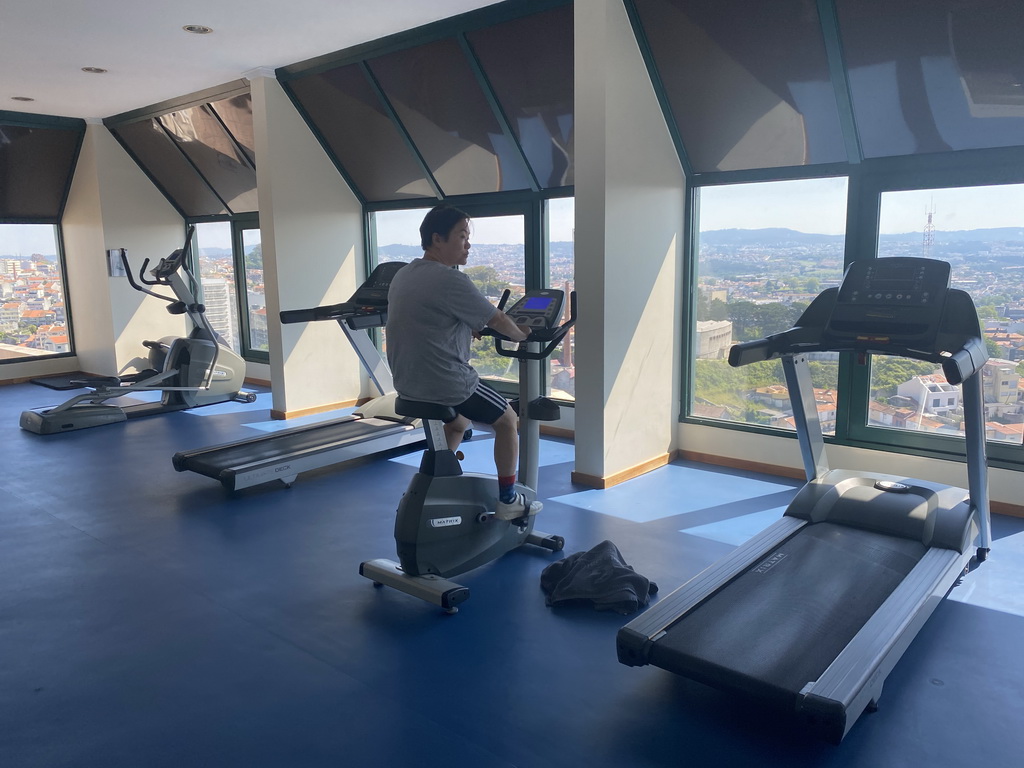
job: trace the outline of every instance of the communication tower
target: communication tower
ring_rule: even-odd
[[[934,201],[930,201],[929,207],[926,210],[926,222],[923,237],[923,257],[927,258],[931,258],[934,241],[934,228],[933,217],[935,210]]]

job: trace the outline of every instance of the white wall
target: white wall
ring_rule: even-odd
[[[361,206],[275,79],[264,74],[251,79],[261,233],[268,318],[276,318],[282,309],[296,309],[346,301],[364,277],[363,235]],[[283,326],[269,322],[270,371],[275,415],[286,416],[358,398],[367,386],[358,360],[336,322],[323,322]]]
[[[678,424],[681,449],[694,451],[711,456],[724,457],[733,462],[751,462],[771,467],[780,467],[798,471],[802,477],[803,465],[796,439],[749,433],[704,425]],[[903,475],[967,488],[966,463],[845,446],[828,445],[826,453],[831,467],[868,472],[872,471]],[[1016,505],[1021,505],[1020,472],[989,468],[989,491],[991,500]]]
[[[669,454],[675,448],[679,383],[679,284],[683,239],[684,177],[622,3],[617,0],[597,0],[576,6],[575,40],[576,276],[580,313],[576,335],[576,474],[581,479],[605,479]]]

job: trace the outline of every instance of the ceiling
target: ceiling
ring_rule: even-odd
[[[0,32],[0,110],[89,119],[99,119],[173,99],[239,79],[247,72],[261,68],[274,69],[496,3],[492,0],[247,0],[177,0],[160,4],[130,0],[49,0],[42,2],[2,1]],[[183,31],[185,24],[212,27],[213,33],[198,35]],[[103,75],[82,72],[84,66],[108,70]]]

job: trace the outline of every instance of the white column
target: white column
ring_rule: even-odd
[[[576,282],[581,313],[576,332],[576,480],[595,485],[610,485],[666,462],[675,449],[679,404],[680,330],[680,276],[683,239],[684,177],[623,5],[617,0],[590,0],[575,5],[576,237]]]
[[[336,323],[328,322],[283,326],[277,321],[280,311],[341,302],[349,298],[364,275],[361,206],[269,70],[246,73],[251,83],[259,203],[274,414],[281,417],[317,410],[358,399],[366,386],[359,362]]]

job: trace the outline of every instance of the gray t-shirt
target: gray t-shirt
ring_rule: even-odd
[[[386,351],[396,390],[404,398],[453,406],[464,402],[475,390],[479,377],[469,363],[472,332],[482,330],[495,312],[495,308],[480,292],[469,277],[458,270],[421,258],[411,262],[396,273],[389,288],[386,333]]]

